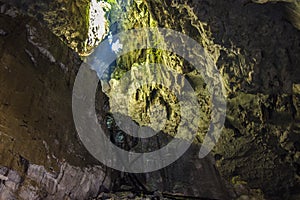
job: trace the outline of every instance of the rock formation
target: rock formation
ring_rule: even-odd
[[[104,166],[90,166],[99,163],[93,159],[81,144],[78,138],[72,121],[71,100],[72,84],[81,61],[78,56],[47,29],[31,18],[18,13],[16,9],[1,3],[0,8],[1,34],[0,38],[1,59],[0,78],[1,82],[0,103],[0,136],[1,140],[0,147],[0,172],[1,176],[0,199],[62,199],[67,198],[86,199],[90,197],[97,197],[101,190],[110,187],[110,172]]]
[[[142,63],[162,63],[188,78],[196,93],[200,104],[201,121],[196,139],[190,149],[177,161],[166,168],[155,172],[137,175],[117,172],[103,166],[91,157],[80,142],[73,124],[71,108],[71,94],[74,80],[81,61],[74,51],[84,55],[90,52],[92,46],[102,39],[88,34],[90,30],[88,12],[90,2],[74,0],[46,1],[9,1],[23,12],[35,17],[34,19],[20,13],[14,8],[1,3],[0,52],[0,82],[1,86],[0,95],[0,166],[0,198],[47,199],[69,198],[74,199],[113,197],[115,194],[108,195],[100,192],[133,191],[145,192],[152,195],[156,192],[156,197],[228,199],[299,199],[300,153],[300,66],[299,1],[204,0],[200,1],[187,0],[107,1],[110,5],[106,4],[107,24],[103,25],[111,35],[134,28],[157,27],[169,28],[184,33],[201,44],[219,70],[227,92],[227,115],[222,135],[210,155],[203,159],[199,159],[197,154],[207,132],[211,111],[209,94],[202,76],[181,57],[170,52],[151,49],[145,50],[135,50],[117,59],[109,76],[102,83],[104,94],[99,86],[97,105],[99,121],[115,144],[131,150],[157,149],[168,141],[176,128],[176,122],[180,121],[175,97],[159,86],[145,86],[137,92],[137,98],[132,101],[132,118],[141,125],[149,123],[149,111],[156,102],[164,102],[169,122],[163,131],[164,139],[157,141],[134,140],[119,129],[111,115],[114,106],[110,101],[113,95],[120,99],[125,99],[123,95],[110,93],[114,87],[119,87],[118,82],[126,73]],[[87,48],[88,37],[92,38],[92,44]],[[131,79],[137,79],[138,75],[132,73]],[[177,81],[174,86],[185,87]],[[44,25],[60,38],[55,37]]]

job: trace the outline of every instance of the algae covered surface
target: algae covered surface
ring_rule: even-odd
[[[137,1],[127,7],[127,15],[114,26],[112,32],[127,30],[134,28],[157,27],[170,28],[184,33],[196,40],[204,47],[220,71],[227,94],[227,115],[225,125],[220,139],[213,151],[216,161],[217,168],[226,180],[237,185],[244,185],[231,180],[237,177],[254,190],[242,192],[251,195],[252,191],[254,196],[261,196],[260,192],[256,193],[254,189],[260,189],[264,194],[266,198],[298,198],[293,196],[299,186],[299,131],[299,107],[297,90],[299,82],[299,41],[299,31],[287,21],[286,6],[292,6],[292,4],[259,4],[243,1]],[[152,50],[136,50],[129,54],[123,56],[117,60],[117,66],[113,78],[117,79],[137,63],[153,62],[163,63],[189,79],[199,99],[201,114],[201,120],[196,142],[200,144],[207,130],[207,126],[210,119],[210,98],[200,74],[182,58],[169,52]],[[140,92],[147,98],[156,87],[145,87]],[[176,110],[175,106],[170,108],[170,113]],[[147,106],[139,103],[138,106]]]

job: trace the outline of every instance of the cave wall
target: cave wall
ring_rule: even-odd
[[[117,32],[134,28],[154,27],[156,26],[170,28],[185,33],[202,44],[216,64],[222,76],[227,91],[227,115],[224,129],[221,138],[214,149],[213,154],[215,156],[217,168],[226,180],[233,184],[235,188],[244,187],[251,187],[253,194],[260,191],[255,189],[261,189],[266,198],[278,199],[285,198],[297,198],[297,188],[299,188],[299,92],[299,43],[300,35],[296,25],[297,17],[291,22],[287,14],[286,8],[297,4],[275,3],[259,4],[249,1],[157,1],[153,0],[145,2],[135,1],[127,10],[128,15],[119,20],[112,31]],[[118,60],[120,72],[129,70],[137,62],[163,62],[163,58],[179,72],[187,75],[194,84],[198,83],[198,90],[204,90],[192,71],[186,71],[183,60],[169,53],[154,52],[150,51],[136,51]],[[246,194],[251,196],[251,192],[245,190],[237,192],[241,196]],[[150,93],[149,89],[144,89],[144,93]],[[201,132],[198,137],[201,142]],[[201,98],[208,98],[204,94]],[[154,58],[148,55],[155,54]]]
[[[253,198],[280,199],[297,199],[299,191],[299,175],[300,155],[299,139],[300,102],[299,69],[300,37],[298,26],[298,7],[296,3],[257,1],[238,0],[186,1],[182,0],[168,1],[148,0],[150,1],[114,1],[118,6],[113,8],[108,18],[112,34],[128,29],[146,27],[166,27],[185,33],[200,43],[209,53],[222,75],[227,94],[227,117],[221,138],[212,152],[213,161],[202,161],[210,163],[211,170],[215,161],[218,170],[226,183],[234,188],[231,195],[235,198],[248,196]],[[11,134],[2,138],[3,142],[1,155],[5,161],[2,165],[20,168],[20,155],[34,163],[38,163],[45,166],[54,166],[57,159],[62,158],[76,166],[96,161],[84,158],[88,155],[77,139],[72,122],[69,101],[72,84],[76,71],[73,65],[80,66],[80,60],[65,46],[63,52],[53,47],[62,45],[58,40],[50,39],[49,49],[44,50],[28,40],[28,34],[33,30],[20,19],[23,29],[24,48],[17,54],[22,56],[19,61],[13,45],[7,45],[2,41],[6,48],[2,48],[3,62],[15,62],[21,78],[15,79],[16,74],[10,76],[9,69],[3,68],[1,74],[3,80],[16,80],[11,83],[1,83],[7,91],[1,91],[3,95],[1,109],[11,118],[2,117],[3,129]],[[28,4],[20,1],[14,3],[43,22],[47,21],[47,26],[73,49],[82,52],[87,31],[87,2],[75,1],[60,1]],[[205,89],[200,76],[193,70],[185,68],[186,63],[179,57],[168,52],[157,52],[150,51],[138,51],[124,56],[117,61],[118,66],[112,77],[118,79],[137,62],[164,62],[189,78],[199,94]],[[184,176],[189,178],[191,174],[174,173],[164,182],[157,182],[163,175],[181,170],[176,163],[169,169],[139,177],[146,184],[152,185],[148,189],[152,190],[162,186],[168,192],[186,192],[179,189],[182,183],[177,179]],[[183,163],[190,159],[194,159],[201,143],[205,131],[199,131],[198,139],[195,143],[196,147],[189,152],[193,157],[188,156],[179,162]],[[55,138],[59,138],[61,149],[55,147],[52,151],[56,158],[47,159],[46,155],[50,155],[47,146],[56,146]],[[209,113],[208,93],[198,98],[203,100],[204,113]],[[30,74],[41,74],[45,77],[56,77],[55,80],[48,78],[33,79]],[[50,67],[46,69],[35,67],[37,61],[48,67],[49,63],[57,68]],[[9,30],[0,31],[2,39],[10,37]],[[36,90],[40,91],[40,101],[28,98],[36,94]],[[18,83],[26,77],[28,84],[35,83],[32,87]],[[203,115],[203,130],[206,128],[209,117]],[[30,132],[39,132],[40,138],[35,139]],[[187,195],[197,195],[197,191],[186,191]],[[38,10],[30,5],[37,5],[45,10]],[[38,119],[41,112],[46,113],[43,119]],[[36,127],[31,119],[40,120]],[[149,93],[150,88],[144,88],[143,94]],[[8,16],[4,16],[2,24],[6,24]],[[57,91],[52,98],[50,88]],[[25,94],[21,96],[24,89],[33,95]],[[19,137],[19,133],[23,142],[10,137]],[[70,151],[64,152],[65,144]],[[32,66],[24,71],[23,66]],[[39,42],[44,47],[44,39]],[[42,32],[43,37],[49,33]],[[25,111],[20,115],[19,109]],[[56,113],[57,109],[64,115]],[[8,127],[19,127],[12,130]],[[34,90],[40,84],[44,85]],[[219,191],[223,191],[222,184]],[[63,59],[72,58],[72,61]],[[10,10],[9,15],[14,15]],[[47,140],[47,145],[42,141]],[[23,36],[19,32],[14,33]],[[57,125],[63,122],[63,126]],[[219,180],[219,174],[215,180]]]
[[[0,9],[0,114],[0,199],[62,199],[66,198],[79,199],[84,199],[97,196],[101,189],[110,187],[110,179],[109,170],[99,164],[85,149],[78,138],[73,121],[71,106],[72,98],[72,88],[76,73],[82,62],[77,54],[66,45],[47,28],[31,17],[23,15],[14,8],[1,2]]]
[[[16,7],[21,12],[34,18],[47,27],[67,45],[82,56],[89,54],[92,48],[94,48],[102,39],[107,30],[107,23],[105,20],[105,11],[107,11],[111,8],[109,4],[95,0],[92,1],[88,0],[57,0],[53,1],[47,0],[48,1],[38,0],[3,0],[1,1]]]

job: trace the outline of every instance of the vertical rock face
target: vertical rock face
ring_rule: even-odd
[[[15,0],[1,0],[14,6],[24,13],[33,17],[48,27],[52,32],[63,40],[70,47],[81,55],[86,55],[102,40],[103,36],[106,32],[107,24],[105,17],[105,11],[110,10],[110,5],[102,1],[92,0],[64,0],[46,1],[40,0],[36,1],[28,0],[23,1]]]
[[[128,182],[137,190],[152,192],[158,190],[167,196],[175,193],[179,197],[185,197],[223,199],[231,198],[280,199],[298,199],[299,192],[300,160],[300,82],[300,35],[297,29],[299,20],[299,3],[295,1],[259,1],[207,0],[199,1],[178,0],[170,1],[162,0],[136,1],[109,1],[113,6],[108,16],[110,23],[110,34],[135,28],[156,27],[170,28],[186,34],[200,43],[205,49],[219,70],[227,93],[227,115],[225,125],[220,139],[210,156],[202,160],[198,158],[199,148],[207,131],[210,115],[210,97],[202,77],[180,57],[169,52],[156,50],[135,50],[117,59],[113,70],[108,79],[106,94],[110,99],[113,95],[122,100],[125,96],[110,93],[125,73],[141,63],[162,63],[188,78],[196,92],[201,108],[201,124],[197,135],[197,139],[183,157],[165,169],[141,175],[119,174],[117,179],[112,180],[115,190],[126,189]],[[0,29],[0,137],[0,164],[7,167],[0,167],[0,199],[14,198],[35,199],[41,198],[58,199],[67,197],[73,199],[84,199],[97,196],[101,189],[110,186],[110,173],[102,166],[91,167],[87,165],[97,163],[86,151],[77,138],[72,119],[71,108],[71,91],[76,73],[81,62],[77,56],[56,38],[32,19],[18,15],[16,10],[1,4]],[[62,0],[49,2],[43,1],[10,1],[47,24],[50,29],[71,47],[81,53],[86,52],[86,38],[90,32],[96,35],[97,29],[88,29],[89,2],[84,0]],[[138,91],[132,106],[132,118],[141,125],[149,123],[149,109],[157,102],[162,102],[167,108],[170,124],[164,131],[165,137],[160,140],[133,140],[121,131],[111,119],[107,96],[99,95],[101,104],[95,107],[108,114],[99,117],[102,124],[109,131],[112,142],[127,150],[157,149],[166,144],[173,135],[172,129],[175,122],[179,121],[175,98],[165,91],[153,93],[163,88],[155,86],[145,86]],[[234,186],[234,193],[224,186],[224,182]],[[91,40],[91,45],[95,44],[101,39],[96,36]],[[183,87],[182,83],[176,82],[174,86]],[[58,15],[58,21],[53,20]],[[107,105],[102,108],[104,101]]]
[[[2,1],[17,7],[21,11],[34,17],[41,22],[46,25],[51,29],[53,33],[60,37],[73,49],[79,52],[83,53],[85,49],[88,36],[89,22],[89,16],[90,0],[75,0],[77,1],[69,0],[45,1],[17,1],[19,0],[7,1],[6,0]]]
[[[0,166],[5,166],[0,168],[0,199],[63,199],[68,197],[72,199],[86,199],[90,197],[96,197],[101,189],[110,186],[110,175],[104,166],[88,166],[98,164],[89,154],[81,144],[77,136],[73,122],[71,107],[72,86],[81,61],[78,56],[47,29],[31,18],[20,14],[13,8],[0,2],[0,89]]]
[[[299,82],[299,49],[300,36],[299,31],[285,20],[282,4],[270,4],[258,5],[244,1],[179,1],[167,2],[149,1],[148,7],[151,11],[153,18],[157,20],[159,25],[166,26],[184,32],[200,42],[207,50],[215,61],[222,75],[228,94],[227,118],[222,136],[214,151],[217,159],[217,167],[228,181],[233,178],[248,182],[251,188],[261,188],[267,197],[280,199],[282,195],[286,198],[292,191],[296,191],[299,186],[298,144],[299,136],[298,131],[299,121],[298,117],[297,86]]]
[[[252,0],[252,2],[259,3],[259,4],[263,4],[273,2],[283,2],[285,3],[286,11],[286,16],[289,21],[298,29],[300,30],[300,2],[297,0]]]
[[[298,97],[299,71],[300,35],[294,20],[290,22],[286,20],[285,4],[279,3],[264,4],[260,5],[249,1],[151,1],[134,1],[128,8],[124,3],[120,6],[127,7],[125,17],[115,21],[110,32],[114,33],[135,28],[155,27],[157,26],[174,29],[188,35],[199,42],[204,47],[216,64],[222,76],[228,95],[227,116],[222,136],[213,152],[217,161],[217,167],[225,179],[234,184],[237,189],[237,195],[242,198],[246,195],[250,195],[248,190],[238,189],[248,186],[253,189],[253,195],[259,195],[255,189],[261,189],[267,198],[277,199],[286,198],[297,198],[297,190],[299,186],[299,166],[298,162],[299,147],[298,142],[299,138],[298,129],[299,123],[298,112],[299,108]],[[150,50],[144,51],[135,50],[132,54],[126,55],[117,60],[117,68],[112,76],[111,86],[129,70],[138,63],[156,62],[166,64],[173,69],[187,76],[198,92],[205,91],[201,79],[194,70],[184,68],[185,64],[183,60],[170,53]],[[138,96],[149,102],[151,92],[153,88],[144,87]],[[209,113],[209,99],[206,92],[199,99],[206,99],[200,108]],[[151,100],[149,105],[139,104],[142,108],[134,108],[145,110],[151,106]],[[201,141],[205,132],[200,131],[198,140]],[[287,6],[296,5],[297,1],[292,1]],[[209,121],[209,117],[204,117],[203,123]],[[143,119],[134,119],[143,124]],[[298,19],[295,13],[293,19]]]

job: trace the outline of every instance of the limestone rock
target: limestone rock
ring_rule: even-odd
[[[17,172],[1,166],[0,170],[7,174],[7,179],[1,183],[0,190],[0,195],[2,199],[18,198],[26,200],[37,199],[63,199],[67,198],[74,199],[85,199],[93,197],[97,197],[103,187],[109,187],[110,183],[109,175],[105,173],[103,169],[99,166],[84,168],[82,169],[78,167],[71,166],[66,163],[62,163],[59,173],[51,173],[46,171],[44,167],[32,164],[28,165],[28,171],[22,176]]]
[[[71,106],[72,85],[81,62],[78,56],[46,28],[30,17],[24,15],[6,4],[0,3],[0,26],[4,33],[0,37],[0,84],[1,88],[0,97],[0,189],[0,199],[61,199],[65,198],[78,199],[85,199],[97,196],[103,188],[109,188],[111,179],[110,172],[89,155],[77,137],[73,122]]]
[[[257,194],[257,199],[263,196],[267,198],[276,199],[286,198],[299,188],[299,168],[297,154],[299,150],[299,122],[297,85],[299,81],[299,45],[300,39],[299,31],[286,20],[285,6],[292,5],[298,1],[288,2],[291,4],[273,3],[259,5],[249,1],[165,1],[151,0],[146,2],[134,1],[128,8],[127,17],[119,21],[119,31],[135,28],[152,27],[158,26],[177,30],[186,34],[199,42],[205,49],[216,64],[222,76],[228,95],[227,116],[222,136],[215,148],[213,153],[216,159],[217,168],[229,183],[232,177],[239,176],[251,189],[258,188],[262,190],[264,195]],[[199,101],[203,101],[201,109],[207,112],[202,124],[209,122],[209,94],[203,90],[203,81],[196,74],[183,60],[170,53],[150,50],[144,51],[135,50],[134,53],[125,55],[118,59],[116,63],[117,67],[112,77],[117,80],[138,63],[168,63],[170,67],[178,72],[187,75],[199,94]],[[151,88],[143,88],[140,97],[144,95],[146,100],[151,93]],[[251,198],[246,193],[239,198]],[[157,181],[152,180],[154,185],[158,184]],[[201,142],[201,135],[196,142]],[[264,3],[268,1],[260,1],[257,3]],[[155,180],[160,180],[159,174]],[[199,131],[204,135],[204,131]]]

